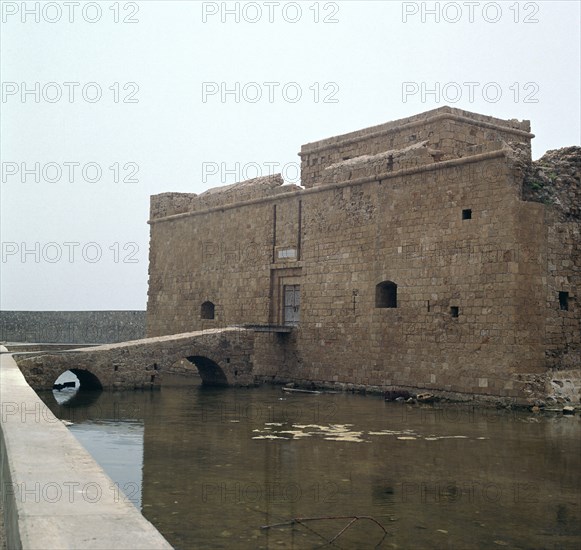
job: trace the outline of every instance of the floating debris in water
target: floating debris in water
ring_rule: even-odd
[[[309,432],[303,432],[299,430],[284,430],[277,433],[282,434],[287,434],[291,435],[296,439],[304,437],[309,437],[313,434]]]
[[[463,435],[442,435],[430,434],[426,436],[417,433],[410,429],[402,430],[391,430],[387,429],[378,431],[370,431],[366,433],[352,429],[354,424],[331,424],[327,425],[309,424],[292,424],[292,429],[278,430],[286,424],[278,422],[267,422],[262,429],[253,429],[254,433],[263,434],[260,436],[254,437],[251,439],[280,439],[289,440],[298,439],[316,436],[320,436],[327,441],[362,442],[370,442],[365,436],[396,436],[396,440],[411,441],[421,439],[428,441],[437,441],[447,439],[471,439],[467,436]],[[477,439],[489,439],[481,437]]]
[[[468,436],[460,435],[454,435],[438,436],[432,434],[432,435],[428,436],[423,439],[427,440],[432,441],[438,440],[449,439],[468,439]]]
[[[369,435],[417,435],[416,433],[410,430],[381,430],[383,431],[375,432],[368,432]]]
[[[325,440],[331,441],[335,441],[358,442],[366,442],[360,436],[361,432],[353,432],[355,433],[343,434],[339,435],[330,437],[324,437]]]
[[[301,429],[312,428],[320,429],[324,429],[324,427],[319,425],[313,424],[301,425],[293,424],[292,427]]]
[[[362,438],[363,432],[351,430],[352,424],[332,424],[327,426],[314,424],[292,424],[292,430],[283,430],[271,432],[276,434],[276,436],[271,436],[253,437],[253,439],[299,439],[318,435],[327,440],[354,442],[366,442]],[[272,427],[280,427],[284,425],[282,423],[265,423],[264,429],[256,429],[252,432],[264,434],[267,429],[269,431],[275,429]],[[283,435],[287,437],[276,437]]]
[[[361,437],[363,432],[350,430],[351,424],[335,424],[328,426],[319,426],[319,432],[314,432],[319,435],[323,435],[325,440],[327,440],[357,442],[365,442]]]

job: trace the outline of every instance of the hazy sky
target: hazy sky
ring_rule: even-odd
[[[532,120],[534,159],[551,149],[580,143],[580,3],[576,1],[525,2],[399,2],[395,1],[207,2],[185,0],[126,2],[2,2],[1,50],[1,233],[2,249],[0,307],[5,310],[142,309],[146,308],[150,195],[169,191],[192,192],[282,170],[286,180],[297,183],[298,152],[302,144],[448,105],[497,117]]]

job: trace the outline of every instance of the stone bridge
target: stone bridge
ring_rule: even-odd
[[[235,327],[158,337],[32,356],[20,355],[14,356],[24,376],[31,387],[36,390],[50,390],[58,377],[68,369],[76,375],[82,389],[127,389],[150,388],[159,386],[164,372],[181,359],[186,359],[197,367],[203,384],[243,386],[254,384],[252,361],[254,346],[254,331]]]

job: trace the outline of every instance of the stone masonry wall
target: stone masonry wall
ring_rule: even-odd
[[[546,336],[545,344],[546,348],[547,366],[555,370],[581,369],[581,304],[579,298],[581,290],[581,147],[568,147],[559,150],[549,151],[536,162],[526,164],[524,168],[523,196],[526,200],[546,204],[544,224],[547,242],[547,264],[546,309],[547,313]],[[566,293],[566,297],[561,296],[565,303],[560,304],[559,293]]]
[[[146,311],[0,311],[0,341],[11,342],[54,343],[69,344],[110,343],[144,338]]]
[[[300,341],[304,370],[297,377],[369,385],[393,385],[511,396],[513,388],[509,373],[542,369],[541,320],[537,309],[526,300],[541,294],[539,280],[524,281],[526,291],[520,292],[524,272],[540,270],[538,234],[519,235],[518,217],[524,205],[519,204],[506,160],[502,157],[477,163],[386,179],[378,183],[343,188],[314,195],[305,211],[303,250],[308,272],[303,284]],[[398,286],[398,308],[375,308],[375,285],[382,281],[395,281]],[[462,220],[462,211],[469,208],[473,218]],[[452,317],[451,307],[458,307],[458,318]],[[535,248],[535,255],[527,254],[530,244]]]
[[[254,335],[252,331],[236,328],[195,332],[97,346],[68,351],[66,353],[16,356],[18,366],[29,384],[36,390],[51,390],[56,379],[64,372],[70,370],[78,377],[81,387],[92,389],[101,387],[105,389],[148,389],[159,386],[165,372],[173,372],[173,367],[178,360],[189,357],[196,365],[203,382],[208,384],[249,385],[254,383],[253,368],[251,358],[254,347]]]
[[[151,202],[151,208],[150,215],[151,219],[161,218],[182,213],[221,207],[220,206],[270,197],[293,190],[300,189],[295,185],[283,186],[284,182],[280,174],[275,174],[208,190],[200,195],[183,193],[166,193],[157,195],[155,200]]]
[[[387,388],[391,386],[525,399],[528,377],[543,374],[551,365],[550,334],[554,333],[555,352],[567,367],[562,343],[572,340],[580,319],[578,309],[560,312],[551,285],[565,282],[547,274],[557,255],[559,270],[568,269],[570,296],[577,292],[579,271],[565,262],[577,244],[574,226],[567,234],[554,225],[557,238],[550,237],[550,206],[523,200],[523,158],[530,158],[530,123],[495,119],[447,108],[302,147],[304,189],[278,184],[274,189],[265,181],[243,182],[238,202],[236,186],[214,191],[218,209],[191,196],[190,211],[168,218],[160,217],[168,196],[152,197],[148,334],[152,336],[233,325],[284,323],[284,288],[300,285],[300,321],[291,334],[256,334],[254,355],[255,375],[262,379],[308,381],[323,384],[349,384]],[[389,281],[397,284],[397,307],[376,307],[376,285]],[[214,319],[203,318],[203,302],[214,303]],[[557,336],[554,326],[569,327]]]
[[[472,147],[496,141],[517,142],[526,144],[530,148],[530,125],[529,121],[503,120],[448,107],[443,107],[407,118],[309,144],[303,146],[300,153],[301,159],[302,184],[308,188],[318,185],[321,180],[325,168],[336,163],[365,155],[373,155],[389,151],[400,150],[417,143],[426,142],[430,144],[429,152],[435,160],[447,160],[466,156]],[[393,169],[389,156],[385,164],[386,172]],[[408,167],[412,167],[416,164],[412,162]]]

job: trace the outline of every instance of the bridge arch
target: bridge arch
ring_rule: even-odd
[[[227,377],[220,365],[207,357],[198,355],[187,356],[187,360],[194,364],[197,367],[201,377],[203,385],[212,386],[225,386],[229,385]]]
[[[73,368],[67,369],[78,377],[79,383],[79,391],[93,390],[102,390],[103,386],[101,382],[97,376],[90,371],[85,369]]]
[[[62,371],[52,383],[52,391],[54,398],[59,405],[68,408],[86,407],[91,405],[97,401],[103,390],[103,385],[97,376],[92,372],[88,370],[79,368],[71,368]],[[71,380],[71,374],[76,377],[76,381]],[[73,391],[65,391],[72,389]]]
[[[15,357],[22,372],[30,385],[37,390],[53,389],[54,384],[61,373],[69,370],[77,376],[81,390],[104,389],[150,389],[163,385],[163,374],[171,371],[171,366],[181,359],[186,359],[189,365],[195,366],[205,385],[217,385],[248,386],[254,383],[253,366],[254,330],[236,327],[224,328],[148,338],[141,340],[111,344],[52,353],[40,352]],[[184,364],[184,370],[189,370]]]

